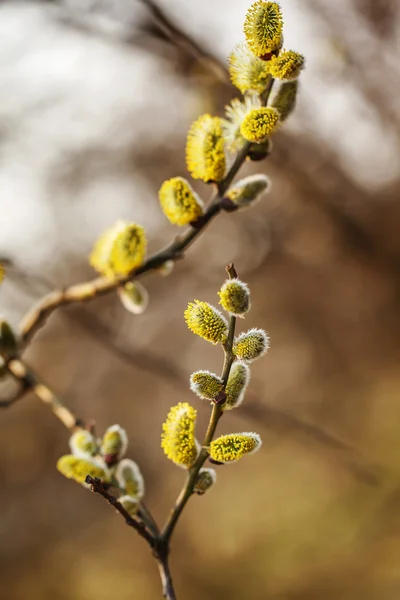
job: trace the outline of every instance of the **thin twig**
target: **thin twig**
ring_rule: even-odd
[[[173,587],[173,583],[168,561],[168,554],[166,554],[161,557],[157,557],[157,561],[159,569],[162,586],[163,597],[167,600],[176,600],[175,592]]]
[[[64,426],[70,430],[75,430],[84,427],[84,423],[74,415],[74,414],[54,392],[42,381],[26,363],[16,357],[5,359],[4,364],[8,372],[22,385],[25,392],[31,391],[41,400],[50,407],[55,416],[62,422]]]
[[[10,396],[8,398],[2,399],[0,401],[0,408],[7,408],[26,396],[30,390],[30,389],[31,388],[23,383],[21,384],[19,389]]]
[[[136,530],[138,534],[146,540],[151,547],[154,547],[155,543],[155,538],[146,528],[144,524],[132,517],[118,500],[116,497],[109,494],[105,488],[104,484],[100,479],[91,477],[89,474],[84,482],[91,486],[92,491],[99,494],[124,517],[126,524]]]
[[[204,438],[202,450],[200,452],[194,465],[190,470],[185,484],[178,497],[161,534],[162,543],[168,548],[172,534],[183,510],[192,494],[200,470],[209,455],[208,447],[214,436],[219,420],[223,413],[222,403],[214,403],[207,430]],[[231,315],[229,324],[228,337],[224,347],[224,363],[221,377],[223,382],[223,391],[225,390],[234,358],[233,352],[232,352],[236,322],[236,318]],[[232,278],[236,277],[236,272],[232,263],[227,268],[228,275]]]
[[[22,347],[26,346],[37,331],[44,323],[54,310],[61,306],[81,302],[85,302],[114,291],[121,285],[133,280],[145,273],[158,268],[167,261],[180,259],[184,253],[210,222],[221,210],[220,202],[221,196],[217,193],[205,213],[201,218],[201,224],[197,227],[190,227],[185,234],[177,237],[166,247],[149,258],[143,265],[127,276],[111,279],[101,277],[88,282],[73,285],[63,290],[56,290],[44,296],[23,318],[19,326],[20,341]]]

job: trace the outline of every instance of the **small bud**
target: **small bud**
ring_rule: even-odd
[[[305,60],[302,54],[292,51],[284,51],[277,56],[272,58],[270,62],[270,71],[272,76],[276,79],[288,81],[296,79],[300,74],[301,71],[304,67]]]
[[[223,382],[218,376],[206,370],[198,371],[192,374],[190,380],[190,389],[198,396],[203,399],[213,401],[216,399],[223,388]]]
[[[164,213],[171,223],[182,226],[195,221],[203,214],[203,203],[191,186],[187,180],[181,177],[174,177],[164,182],[159,191],[159,197],[161,206]]]
[[[102,439],[100,451],[107,465],[110,466],[114,464],[124,456],[128,445],[128,439],[126,431],[118,425],[116,424],[107,429]]]
[[[264,159],[269,156],[272,151],[273,145],[271,139],[268,137],[266,141],[258,144],[251,144],[248,152],[247,157],[252,161],[259,161]]]
[[[229,72],[232,83],[243,93],[251,91],[261,94],[265,89],[270,78],[269,69],[269,63],[255,56],[249,49],[246,43],[244,42],[235,47],[229,57]]]
[[[149,296],[145,287],[138,281],[127,282],[124,286],[120,286],[117,291],[120,299],[123,305],[130,313],[138,315],[143,313],[147,308],[149,300]]]
[[[118,464],[115,471],[115,477],[120,487],[127,494],[137,500],[141,499],[144,494],[144,481],[138,465],[133,460],[127,459],[123,459]]]
[[[224,197],[234,204],[233,205],[239,208],[246,208],[256,203],[265,193],[269,192],[271,184],[269,178],[261,173],[256,175],[251,175],[235,183],[234,186],[229,189]]]
[[[197,411],[187,403],[181,403],[171,408],[168,414],[167,418],[162,427],[161,446],[166,456],[176,464],[183,467],[190,468],[196,460],[199,450],[199,445],[195,438],[195,426]]]
[[[214,469],[210,468],[203,468],[199,470],[197,479],[193,489],[193,491],[199,495],[203,495],[206,491],[212,487],[216,481],[216,473]]]
[[[262,443],[259,434],[248,432],[224,435],[211,442],[209,450],[211,459],[220,463],[229,463],[239,460],[243,455],[252,453],[256,451],[260,448]]]
[[[256,143],[264,142],[269,135],[276,129],[279,119],[279,113],[274,108],[268,107],[263,107],[251,110],[246,116],[243,121],[240,129],[241,133],[245,139],[251,142]]]
[[[98,451],[97,443],[95,437],[88,431],[84,429],[80,429],[73,434],[70,439],[69,442],[70,449],[73,454],[78,457],[85,458],[95,455]]]
[[[283,123],[294,110],[296,102],[298,87],[298,79],[286,82],[280,82],[279,85],[275,84],[272,90],[268,105],[277,110],[279,114],[280,122]]]
[[[143,263],[146,255],[147,242],[144,229],[140,226],[134,223],[127,223],[123,221],[118,221],[117,223],[102,234],[96,243],[90,256],[90,264],[100,273],[110,278],[127,275]]]
[[[207,183],[220,181],[224,177],[226,165],[224,146],[224,140],[222,136],[222,125],[220,117],[213,117],[208,114],[205,114],[197,119],[192,125],[188,133],[186,149],[186,160],[188,169],[194,179],[201,179]]]
[[[240,405],[244,398],[246,389],[250,380],[250,370],[246,363],[238,361],[232,365],[225,391],[226,393],[226,401],[224,405],[224,410],[230,410]]]
[[[17,348],[17,342],[12,329],[10,325],[6,321],[1,319],[0,322],[0,353],[8,357],[15,355]]]
[[[265,354],[269,347],[269,338],[264,330],[254,328],[245,333],[240,334],[234,341],[233,352],[238,359],[247,362],[251,362],[259,358]]]
[[[166,277],[170,275],[173,271],[174,267],[174,261],[172,260],[167,260],[160,266],[157,269],[161,276]]]
[[[281,11],[278,3],[274,2],[266,2],[263,0],[259,0],[251,5],[247,12],[244,25],[244,31],[247,42],[250,49],[255,55],[261,57],[275,51],[281,47],[282,43],[282,35],[283,21]]]
[[[118,501],[123,507],[127,512],[130,516],[135,516],[137,512],[139,507],[139,503],[137,499],[136,498],[129,495],[124,495],[120,497],[119,496]]]
[[[227,118],[222,120],[222,124],[224,136],[228,149],[232,152],[236,152],[242,148],[246,142],[246,141],[241,132],[241,125],[247,114],[249,114],[253,109],[257,109],[261,107],[261,102],[259,97],[255,94],[248,94],[245,97],[243,102],[236,98],[233,99],[230,104],[225,107],[226,116]]]
[[[184,315],[185,320],[188,327],[193,333],[214,344],[222,343],[226,341],[228,330],[228,325],[226,320],[220,312],[214,307],[206,302],[196,300],[193,302],[189,303]]]
[[[85,480],[88,475],[94,478],[98,478],[104,482],[110,482],[110,474],[104,462],[99,459],[88,458],[84,458],[73,455],[64,455],[57,461],[57,470],[66,477],[86,486]]]
[[[226,280],[218,293],[220,297],[220,303],[225,310],[232,315],[238,317],[243,317],[250,309],[250,292],[248,286],[238,278]]]

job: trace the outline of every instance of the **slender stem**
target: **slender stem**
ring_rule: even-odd
[[[155,537],[148,531],[143,523],[137,520],[132,516],[126,510],[116,497],[108,493],[104,484],[100,479],[92,477],[88,475],[85,481],[91,488],[92,492],[98,493],[100,495],[123,516],[127,525],[135,529],[139,535],[147,541],[152,548],[155,544]]]
[[[221,211],[220,198],[217,192],[198,226],[189,228],[185,234],[177,237],[166,247],[152,256],[134,272],[126,276],[113,279],[101,277],[88,282],[73,285],[63,290],[55,290],[44,296],[22,319],[19,326],[21,348],[26,346],[37,331],[45,322],[55,309],[61,306],[81,302],[86,302],[105,294],[109,293],[124,284],[137,278],[145,273],[160,267],[168,260],[175,261],[182,258],[183,254],[203,231],[209,223]]]
[[[7,370],[23,387],[25,394],[29,389],[43,402],[49,406],[55,415],[63,424],[67,428],[71,430],[82,428],[84,425],[64,403],[23,361],[16,357],[5,359],[5,366]]]
[[[172,578],[168,562],[168,555],[167,553],[161,557],[157,557],[157,561],[159,569],[162,586],[163,596],[165,598],[168,600],[176,600],[176,596],[174,591]]]
[[[162,543],[168,548],[172,534],[181,514],[193,492],[194,487],[197,480],[198,474],[201,468],[209,456],[208,447],[214,436],[219,420],[223,413],[222,403],[215,403],[213,406],[207,430],[203,442],[203,446],[195,463],[189,471],[187,480],[178,497],[161,534],[160,539]],[[223,390],[225,390],[229,376],[230,370],[234,360],[234,356],[232,351],[234,339],[236,321],[235,317],[231,316],[230,320],[227,340],[224,346],[224,362],[221,376],[223,383]],[[231,264],[226,267],[229,277],[233,278],[237,276],[234,266]]]
[[[30,387],[25,385],[23,382],[21,385],[20,383],[20,388],[11,396],[5,399],[0,399],[0,408],[7,408],[11,406],[15,403],[23,398],[29,393],[30,389]]]
[[[158,526],[153,517],[150,511],[144,503],[142,500],[140,503],[139,509],[139,513],[143,521],[144,521],[155,537],[158,537],[160,533]]]

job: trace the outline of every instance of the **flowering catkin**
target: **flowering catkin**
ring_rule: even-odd
[[[195,438],[195,426],[197,411],[187,403],[180,403],[171,408],[165,421],[162,428],[161,446],[167,457],[178,465],[188,468],[190,468],[196,459],[198,452],[198,444]]]
[[[238,460],[243,456],[257,451],[260,447],[262,442],[260,437],[258,434],[250,432],[243,432],[245,433],[240,433],[224,435],[211,442],[209,452],[211,458],[217,462],[226,463],[234,462]]]

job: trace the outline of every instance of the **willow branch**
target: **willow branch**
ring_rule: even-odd
[[[180,494],[177,499],[168,519],[161,534],[162,543],[168,548],[172,534],[181,514],[193,492],[197,479],[199,471],[209,456],[208,447],[214,436],[219,420],[223,413],[222,404],[224,403],[216,401],[213,406],[209,422],[201,450],[194,465],[190,470],[185,484]],[[235,317],[231,316],[229,323],[228,337],[224,347],[224,363],[221,377],[223,382],[223,391],[225,391],[234,357],[232,349],[233,345],[236,321]],[[232,263],[226,269],[230,278],[236,277],[236,272]]]
[[[85,482],[91,486],[91,491],[97,493],[103,497],[110,505],[114,507],[117,512],[119,512],[124,519],[126,524],[136,530],[139,535],[144,538],[151,547],[154,547],[155,539],[153,535],[147,529],[143,523],[132,517],[118,500],[116,497],[108,493],[103,482],[99,478],[94,478],[89,475],[86,478]]]
[[[246,158],[251,144],[247,142],[237,154],[233,163],[225,178],[218,184],[216,192],[204,215],[182,235],[177,237],[168,245],[150,257],[138,268],[127,276],[111,279],[100,277],[88,282],[74,285],[67,288],[53,291],[43,297],[22,319],[19,326],[20,341],[22,347],[26,346],[38,330],[45,322],[48,317],[59,307],[80,302],[86,302],[116,290],[119,286],[135,279],[148,272],[160,267],[168,260],[175,261],[183,257],[186,251],[203,232],[207,226],[221,210],[221,202],[223,197]],[[266,104],[274,81],[271,77],[266,89],[261,98],[263,104]]]
[[[131,281],[148,272],[158,268],[169,260],[175,260],[182,258],[183,254],[195,240],[204,230],[209,223],[221,210],[220,202],[221,196],[217,193],[196,227],[191,227],[181,236],[176,237],[169,245],[146,260],[144,264],[127,276],[111,279],[100,277],[88,282],[73,285],[63,290],[55,290],[44,296],[22,319],[19,326],[21,345],[26,346],[40,327],[44,324],[47,318],[59,307],[79,302],[86,302],[116,290],[119,286]],[[227,189],[223,185],[222,189]]]
[[[157,558],[157,561],[159,569],[162,586],[163,597],[169,600],[176,600],[175,592],[173,587],[173,583],[168,561],[168,556],[165,552],[162,556]]]
[[[7,371],[22,385],[21,394],[30,391],[38,397],[43,402],[48,405],[57,418],[61,421],[66,428],[72,431],[84,427],[84,423],[74,415],[74,414],[64,403],[22,360],[17,357],[13,357],[5,360],[4,365]]]
[[[0,408],[7,408],[11,406],[15,403],[24,398],[30,391],[30,386],[23,382],[18,381],[19,387],[13,394],[6,398],[0,400]]]

